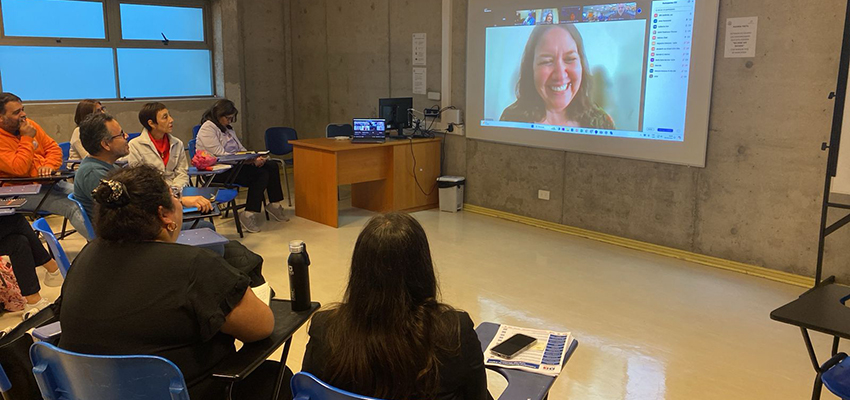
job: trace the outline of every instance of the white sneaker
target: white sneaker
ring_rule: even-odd
[[[274,219],[279,222],[288,222],[289,218],[286,214],[285,209],[278,203],[270,203],[265,207],[265,211]]]
[[[239,217],[240,222],[242,227],[242,230],[247,232],[256,233],[260,232],[260,228],[257,222],[257,218],[256,217],[257,213],[247,211],[242,213]]]
[[[27,303],[24,307],[22,318],[25,321],[36,314],[43,309],[49,306],[52,303],[46,299],[48,298],[42,297],[43,298],[36,303],[32,304]]]
[[[52,273],[47,272],[44,279],[44,285],[50,287],[60,287],[63,282],[63,277],[58,269]]]

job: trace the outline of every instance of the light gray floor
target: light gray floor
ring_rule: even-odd
[[[454,214],[432,210],[414,213],[428,232],[445,302],[469,312],[476,323],[488,321],[571,332],[581,343],[552,390],[550,399],[809,399],[813,373],[798,329],[769,320],[769,312],[805,291],[801,288],[667,258],[466,212]],[[266,222],[262,234],[247,234],[242,243],[265,257],[265,274],[279,295],[286,296],[289,284],[285,273],[286,243],[294,238],[306,241],[313,265],[310,270],[313,299],[325,304],[341,300],[354,240],[371,213],[351,208],[341,211],[341,228],[336,229],[295,217],[288,223]],[[299,371],[307,336],[305,328],[296,334],[287,365]],[[232,220],[217,220],[218,232],[237,239]],[[62,242],[72,258],[84,244],[78,236]],[[828,352],[830,338],[815,334],[814,341],[821,354]],[[18,320],[16,313],[0,317],[0,329]],[[54,299],[58,290],[43,291]],[[836,398],[825,392],[823,399]]]

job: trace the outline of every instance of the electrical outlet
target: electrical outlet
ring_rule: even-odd
[[[542,200],[550,200],[550,191],[546,190],[538,190],[538,198]]]
[[[436,118],[440,116],[440,110],[435,108],[425,108],[423,112],[424,116],[424,117],[428,118],[429,117]]]

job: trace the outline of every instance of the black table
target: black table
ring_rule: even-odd
[[[0,177],[0,186],[2,186],[6,183],[21,183],[28,182],[42,184],[43,186],[47,185],[47,189],[36,207],[31,212],[34,218],[38,218],[38,212],[43,204],[47,196],[50,192],[57,182],[75,177],[75,171],[64,171],[60,170],[48,176],[30,177]],[[26,210],[28,214],[31,211]]]
[[[850,296],[850,288],[834,284],[834,278],[832,277],[815,287],[805,292],[797,299],[771,312],[771,319],[800,327],[816,376],[813,386],[812,400],[820,399],[822,387],[821,375],[827,370],[818,361],[808,331],[812,330],[833,336],[831,355],[837,354],[840,338],[850,339],[850,309],[843,304]]]
[[[218,188],[202,187],[195,187],[187,186],[182,189],[182,196],[201,196],[208,199],[212,202],[215,202],[219,190]]]
[[[271,299],[270,306],[274,314],[275,324],[274,331],[268,338],[255,342],[246,344],[235,354],[225,359],[213,369],[212,376],[233,383],[237,382],[245,377],[253,371],[269,357],[279,346],[284,345],[280,363],[280,369],[273,396],[276,400],[281,388],[281,381],[286,369],[286,361],[291,344],[293,334],[308,321],[311,316],[321,305],[317,302],[312,302],[310,309],[300,312],[292,312],[290,300]]]
[[[209,212],[205,213],[199,211],[185,212],[184,210],[183,219],[183,223],[189,222],[193,222],[191,229],[193,229],[197,226],[199,221],[206,218],[210,218],[215,217],[221,215],[221,211],[217,204],[213,202],[212,208]]]

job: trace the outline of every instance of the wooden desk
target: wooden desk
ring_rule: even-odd
[[[440,172],[440,138],[388,141],[382,144],[353,144],[348,141],[320,138],[292,141],[295,183],[295,212],[297,216],[338,228],[338,186],[348,184],[352,185],[352,206],[377,212],[402,211],[414,211],[438,207],[438,194],[435,184]],[[422,192],[417,185],[417,180],[424,191],[427,195]]]

